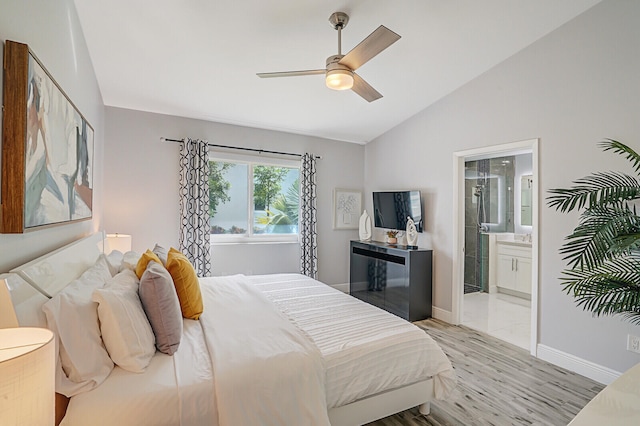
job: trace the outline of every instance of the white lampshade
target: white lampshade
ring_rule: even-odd
[[[12,301],[7,284],[6,279],[0,279],[0,329],[5,328],[13,328],[19,325]]]
[[[53,333],[47,329],[23,327],[0,329],[0,425],[53,425],[55,420],[55,345]]]
[[[132,245],[132,239],[131,235],[123,234],[107,234],[107,239],[106,237],[108,247],[104,252],[108,253],[114,250],[117,250],[124,253],[131,251]]]
[[[351,71],[342,69],[334,69],[326,72],[326,85],[330,88],[336,90],[347,90],[352,88],[354,81],[353,74]]]

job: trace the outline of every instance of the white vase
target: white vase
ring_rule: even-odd
[[[365,209],[360,217],[359,224],[359,236],[361,241],[370,241],[372,235],[371,232],[371,220]]]
[[[418,238],[417,230],[415,224],[415,223],[409,215],[407,218],[406,231],[407,246],[416,246]]]

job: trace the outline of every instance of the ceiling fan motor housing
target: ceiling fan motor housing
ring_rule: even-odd
[[[343,55],[333,55],[329,57],[328,57],[326,61],[326,70],[328,71],[340,69],[341,70],[345,70],[351,72],[353,71],[350,68],[345,65],[339,63],[339,61],[345,56]]]
[[[336,90],[344,90],[351,89],[354,82],[353,71],[345,65],[338,63],[345,55],[332,55],[326,59],[326,83],[329,88]]]

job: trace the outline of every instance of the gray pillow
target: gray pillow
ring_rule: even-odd
[[[166,268],[166,265],[168,257],[168,250],[165,248],[157,244],[155,244],[155,246],[152,251],[156,254],[161,261],[164,267],[165,266]]]
[[[156,338],[156,346],[159,351],[171,355],[177,351],[180,343],[183,331],[183,323],[180,305],[172,278],[168,271],[161,265],[154,261],[150,261],[140,280],[139,291],[139,296],[148,319]]]

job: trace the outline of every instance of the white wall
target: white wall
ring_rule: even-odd
[[[34,231],[24,234],[0,234],[0,272],[6,271],[35,257],[72,241],[99,228],[102,214],[102,167],[104,112],[104,107],[84,38],[77,16],[73,0],[59,0],[55,1],[39,0],[0,0],[0,38],[3,42],[1,49],[4,50],[4,40],[11,40],[27,44],[82,113],[95,130],[93,214],[93,220]]]
[[[640,128],[637,121],[640,108],[640,57],[638,51],[640,36],[640,2],[632,0],[614,0],[601,3],[366,146],[365,155],[365,189],[419,187],[425,195],[426,234],[421,234],[419,244],[435,250],[434,285],[434,305],[449,312],[452,306],[453,152],[474,148],[540,137],[540,169],[539,196],[544,201],[550,188],[567,187],[574,180],[595,171],[618,170],[633,173],[624,159],[614,154],[601,152],[596,143],[606,137],[622,140],[640,151]],[[618,318],[595,318],[576,307],[572,298],[562,292],[558,278],[565,265],[557,251],[577,222],[577,214],[562,214],[540,204],[540,271],[539,342],[543,345],[619,372],[623,371],[640,361],[640,355],[626,351],[626,333],[640,334],[640,328]],[[387,168],[388,158],[397,157],[397,153],[408,153],[398,160],[405,164],[402,172]]]
[[[364,163],[364,146],[298,135],[117,108],[106,107],[105,185],[104,229],[111,232],[127,233],[133,235],[133,249],[143,251],[156,243],[177,246],[179,237],[178,160],[179,144],[159,141],[161,137],[177,139],[188,137],[207,139],[210,143],[298,153],[311,152],[323,157],[317,162],[317,186],[319,279],[329,284],[348,283],[349,240],[358,237],[357,230],[332,230],[332,200],[334,187],[363,189]],[[247,245],[215,245],[212,252],[213,274],[292,272],[299,272],[299,244],[251,244]]]

